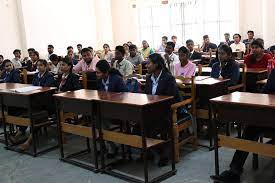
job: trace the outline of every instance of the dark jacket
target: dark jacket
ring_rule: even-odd
[[[173,96],[174,96],[174,103],[179,102],[181,101],[181,97],[179,93],[179,92],[175,79],[168,71],[164,70],[163,70],[160,77],[157,88],[156,93],[156,95]],[[151,75],[148,75],[146,79],[145,89],[145,93],[148,94],[152,94],[152,84]]]
[[[128,90],[124,82],[122,77],[120,75],[116,74],[109,74],[109,81],[108,88],[108,92],[127,92]],[[105,91],[105,88],[103,82],[102,84],[102,79],[99,79],[97,82],[97,89],[100,91]]]
[[[267,81],[267,83],[264,87],[262,92],[268,94],[275,94],[275,70],[274,68],[271,72]]]
[[[220,63],[219,59],[217,57],[213,59],[211,59],[211,60],[208,66],[208,67],[212,67],[215,63]]]
[[[40,79],[39,77],[39,73],[35,73],[32,83],[35,86],[50,87],[55,87],[56,85],[56,84],[55,80],[53,76],[50,72],[46,71],[42,77]]]
[[[234,60],[229,60],[221,70],[220,63],[217,63],[213,64],[211,73],[211,77],[215,78],[219,78],[217,77],[221,76],[225,79],[230,79],[229,83],[228,81],[228,86],[232,86],[237,84],[239,80],[240,76],[240,70],[239,63]]]
[[[20,73],[17,69],[13,69],[10,73],[4,72],[1,77],[1,79],[0,77],[2,83],[20,83]]]
[[[60,82],[58,86],[59,86],[59,90],[63,92],[70,91],[72,91],[80,89],[81,87],[79,80],[79,77],[75,74],[71,72],[68,76],[66,80],[65,85],[64,83],[61,87],[60,84]]]
[[[191,60],[193,60],[201,59],[201,53],[194,51],[192,55],[191,52],[189,58]]]

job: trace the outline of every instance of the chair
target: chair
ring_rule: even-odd
[[[179,160],[180,149],[180,145],[185,144],[189,142],[192,143],[193,147],[195,148],[197,147],[196,122],[196,101],[195,97],[196,93],[196,90],[194,82],[194,77],[191,78],[191,85],[186,85],[182,83],[185,80],[190,78],[178,77],[176,79],[179,88],[184,97],[188,97],[188,99],[186,99],[180,102],[176,103],[171,106],[172,112],[173,130],[175,159],[177,163]],[[190,127],[194,128],[193,129],[193,133],[184,139],[180,138],[180,133],[189,128]],[[189,114],[179,114],[178,112],[181,107],[187,107],[185,106],[189,105],[187,108]]]
[[[247,68],[245,64],[244,63],[240,63],[241,73],[242,73],[241,77],[242,75],[241,79],[241,83],[238,84],[233,86],[228,87],[228,93],[231,93],[235,91],[241,91],[245,92],[246,90],[246,78]]]
[[[88,85],[87,82],[88,84],[87,78],[87,74],[86,73],[82,73],[82,83],[83,89],[88,89]]]
[[[22,83],[24,84],[28,84],[28,79],[27,70],[25,69],[23,69],[21,75],[22,73]]]

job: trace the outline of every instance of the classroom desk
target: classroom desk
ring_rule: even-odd
[[[57,88],[47,87],[41,87],[40,89],[36,89],[31,91],[23,92],[16,92],[11,90],[27,87],[33,85],[24,84],[6,83],[2,83],[0,86],[0,97],[2,109],[3,122],[5,141],[6,149],[15,151],[20,152],[14,145],[9,145],[8,140],[8,133],[6,130],[6,124],[20,125],[25,126],[30,126],[30,131],[34,132],[34,129],[48,122],[39,123],[34,125],[34,119],[33,117],[35,108],[43,106],[47,106],[49,102],[53,102],[52,96],[55,92]],[[28,118],[21,118],[14,116],[8,115],[4,110],[8,107],[15,107],[27,109],[28,113]],[[23,152],[30,155],[35,157],[39,154],[47,152],[57,147],[57,145],[37,152],[37,147],[38,138],[37,140],[35,134],[36,133],[32,133],[33,142],[32,143],[32,152]]]
[[[54,96],[56,100],[56,106],[58,111],[59,117],[58,123],[59,137],[59,143],[61,160],[96,172],[98,171],[98,159],[96,141],[96,130],[95,123],[91,121],[96,115],[96,106],[93,100],[99,100],[102,95],[106,95],[106,92],[101,92],[94,90],[90,90],[82,89],[80,90],[74,91],[56,94]],[[86,137],[87,145],[87,149],[79,152],[64,156],[64,151],[63,144],[64,144],[62,136],[63,133],[68,133],[76,135],[83,137]],[[64,117],[65,113],[81,114],[87,116],[88,116],[88,126],[80,125],[82,124],[77,125],[65,123]],[[91,148],[90,150],[89,138],[93,139],[93,147],[94,151],[93,153],[94,159],[94,163],[93,165],[82,163],[78,161],[73,160],[75,157],[83,155],[90,154]]]
[[[102,166],[105,173],[133,182],[157,182],[176,174],[173,141],[172,120],[170,124],[164,124],[166,119],[171,117],[171,113],[170,106],[171,106],[173,97],[165,96],[148,95],[144,94],[130,93],[117,93],[113,95],[107,95],[103,97],[102,96],[98,102],[100,119],[105,119],[113,120],[117,119],[127,122],[132,122],[136,123],[140,125],[141,135],[131,135],[123,133],[106,130],[101,130],[99,127],[100,133],[99,131],[101,142],[106,141],[110,141],[115,143],[122,144],[136,148],[142,149],[143,154],[144,172],[144,180],[138,179],[131,176],[127,174],[114,171],[109,166],[105,166],[105,162],[103,154],[101,157]],[[166,145],[164,144],[169,144],[171,151],[172,166],[172,170],[169,171],[153,179],[149,180],[148,169],[148,150],[157,146]],[[149,132],[151,128],[147,129],[148,125],[154,128],[159,127],[165,127],[163,129],[168,133],[170,137],[168,140],[160,139],[153,139],[145,137],[148,131]]]
[[[235,92],[230,94],[218,97],[210,100],[213,109],[213,113],[215,117],[213,121],[213,127],[215,138],[214,137],[215,157],[215,174],[219,176],[219,160],[218,147],[221,146],[254,153],[275,158],[275,149],[273,145],[268,144],[264,144],[253,141],[245,140],[217,134],[217,123],[220,123],[236,121],[243,124],[256,126],[261,127],[275,128],[275,122],[274,124],[275,114],[274,112],[275,108],[275,95],[261,94],[250,93],[242,92]]]

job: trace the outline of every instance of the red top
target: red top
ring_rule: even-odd
[[[252,59],[252,55],[254,54],[251,54],[245,57],[244,63],[247,65],[247,68],[267,68],[269,58],[270,59],[272,59],[272,56],[269,54],[264,53],[264,55],[261,59],[261,60],[256,61],[255,63],[251,63]]]

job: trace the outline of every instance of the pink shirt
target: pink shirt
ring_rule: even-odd
[[[195,64],[190,61],[188,61],[188,63],[183,67],[182,68],[181,63],[176,64],[175,67],[175,76],[181,76],[189,78],[193,76],[195,76],[196,66]]]
[[[96,65],[99,60],[97,57],[94,57],[90,65],[87,65],[87,64],[83,59],[77,63],[78,64],[73,67],[73,72],[78,73],[88,71],[95,71],[96,67]]]

